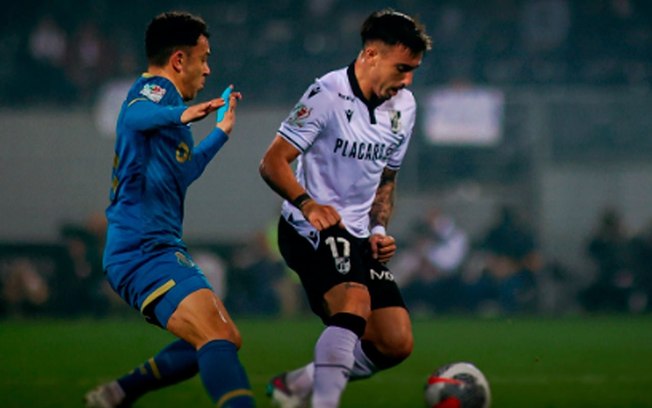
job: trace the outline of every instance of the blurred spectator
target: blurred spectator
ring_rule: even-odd
[[[519,45],[517,10],[513,1],[509,0],[498,0],[496,5],[487,16],[486,25],[473,51],[474,59],[474,72],[475,78],[482,82],[501,84],[518,81],[522,76],[524,61]]]
[[[424,0],[409,1],[409,8],[419,10],[422,21],[437,32],[433,58],[424,61],[422,84],[443,83],[460,79],[471,82],[498,85],[572,84],[649,86],[652,75],[652,8],[645,1],[627,0],[490,0],[477,4],[470,2],[446,2],[432,4]],[[355,23],[368,12],[365,2],[345,2],[337,0],[282,1],[278,2],[218,2],[213,6],[236,40],[216,45],[232,55],[220,63],[220,72],[232,82],[256,92],[258,102],[277,102],[297,93],[293,90],[311,79],[306,73],[321,69],[311,64],[330,66],[334,61],[345,62],[353,49],[360,45],[342,40],[351,37],[358,28]],[[86,5],[69,4],[56,8],[42,4],[42,17],[32,26],[0,33],[1,45],[8,57],[0,65],[0,74],[18,77],[0,86],[0,101],[14,103],[18,97],[31,104],[46,102],[88,103],[94,91],[106,81],[123,76],[116,72],[122,60],[115,57],[114,50],[120,48],[122,56],[125,35],[129,38],[140,38],[140,29],[135,23],[143,9],[131,17],[125,13],[122,2],[92,2]],[[165,1],[140,6],[155,8],[177,5]],[[242,47],[251,38],[262,39],[254,47]],[[100,29],[104,18],[112,18],[104,33]],[[26,65],[18,51],[22,46],[28,59]],[[69,69],[69,77],[60,75],[65,66]],[[25,2],[23,15],[29,14]]]
[[[58,23],[52,15],[44,14],[29,34],[28,45],[29,56],[30,60],[26,66],[26,72],[21,72],[33,87],[34,94],[21,95],[17,96],[40,102],[64,102],[73,98],[73,87],[67,78],[65,73],[69,46],[67,33]]]
[[[43,63],[52,67],[62,68],[65,63],[67,48],[67,36],[65,32],[51,15],[44,15],[37,23],[34,29],[30,34],[29,39],[29,46],[30,54],[35,61]]]
[[[586,248],[586,254],[592,262],[594,269],[594,279],[589,286],[579,293],[579,299],[584,308],[589,311],[607,310],[614,311],[626,311],[628,299],[632,289],[633,281],[633,275],[628,269],[628,236],[619,213],[614,208],[606,208],[600,216],[594,231],[588,238]]]
[[[104,245],[104,239],[106,231],[106,225],[103,214],[91,214],[85,223],[81,224],[69,223],[63,224],[60,230],[60,234],[71,261],[71,269],[63,276],[57,277],[57,286],[59,290],[57,302],[61,311],[66,314],[80,314],[100,316],[105,314],[109,307],[108,292],[102,266],[102,252]]]
[[[51,292],[47,278],[39,270],[36,263],[26,255],[25,257],[17,257],[4,262],[0,263],[0,315],[7,314],[13,316],[20,315],[24,313],[31,314],[44,311],[44,307],[51,298]]]
[[[460,306],[463,294],[459,273],[468,253],[469,247],[467,233],[457,225],[453,218],[443,213],[438,209],[432,209],[423,220],[419,220],[413,231],[409,246],[395,259],[395,277],[410,308],[424,309],[430,311],[449,311]]]
[[[634,290],[629,299],[628,305],[631,311],[635,312],[652,311],[652,221],[646,227],[633,237],[629,243],[630,263],[630,268],[633,275],[634,283],[633,282]]]
[[[437,58],[431,58],[423,61],[423,75],[419,77],[424,84],[453,82],[454,81],[472,81],[473,56],[469,51],[474,45],[479,35],[479,26],[470,21],[463,7],[458,4],[441,4],[438,8],[434,8],[430,13],[423,11],[427,14],[422,17],[428,28],[433,30],[435,40],[432,52],[436,54]]]
[[[567,0],[529,0],[522,5],[519,23],[523,50],[530,56],[527,60],[527,69],[524,73],[526,81],[536,83],[559,83],[564,81],[567,72],[565,47],[571,24],[570,8]]]
[[[69,78],[76,88],[79,102],[86,104],[94,98],[97,88],[113,74],[118,71],[113,68],[120,65],[115,63],[109,43],[103,36],[95,22],[89,20],[81,23],[71,40],[68,56],[67,71]]]
[[[499,312],[511,313],[520,312],[532,312],[536,310],[538,292],[536,274],[541,270],[543,262],[534,235],[529,226],[521,218],[515,208],[507,205],[500,208],[495,222],[490,227],[480,243],[479,249],[484,255],[484,260],[482,273],[478,280],[471,285],[470,294],[470,302],[476,302],[478,306],[490,309],[497,306]]]
[[[307,0],[307,9],[309,13],[312,17],[323,18],[328,16],[332,11],[334,4],[338,0]]]
[[[567,0],[528,0],[523,4],[519,21],[522,41],[525,50],[532,53],[543,52],[552,52],[562,47],[567,38],[571,23],[569,6]]]
[[[265,233],[265,239],[269,254],[270,259],[276,264],[282,267],[282,273],[278,275],[273,284],[279,302],[280,314],[286,317],[295,316],[303,311],[307,310],[307,302],[297,274],[287,266],[281,255],[278,245],[278,237],[277,220],[273,219],[267,226]]]
[[[205,249],[192,250],[191,254],[194,261],[200,268],[213,288],[213,291],[217,294],[220,299],[226,299],[228,293],[227,266],[225,261],[215,252]]]
[[[240,313],[254,315],[274,315],[280,311],[280,301],[275,286],[278,280],[284,275],[285,265],[273,253],[270,247],[265,233],[261,231],[255,234],[251,241],[236,250],[231,261],[231,269],[228,278],[229,294],[225,301],[227,308],[235,313]]]
[[[645,5],[641,2],[635,2],[631,0],[611,0],[612,23],[613,31],[610,36],[614,40],[614,46],[625,83],[635,85],[649,84],[652,74],[652,26],[650,22],[652,17],[649,5]]]

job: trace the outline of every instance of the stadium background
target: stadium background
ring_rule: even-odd
[[[111,118],[124,88],[143,70],[142,33],[152,14],[178,7],[203,14],[212,29],[212,74],[200,99],[215,95],[231,82],[244,93],[234,137],[188,195],[184,235],[191,246],[219,255],[226,265],[233,312],[242,315],[255,308],[236,296],[266,296],[245,287],[266,283],[252,275],[230,282],[239,273],[257,274],[250,262],[278,213],[279,201],[257,175],[258,162],[277,127],[315,76],[351,63],[359,48],[357,28],[370,11],[387,5],[418,15],[434,37],[434,46],[416,75],[413,89],[421,108],[411,148],[400,176],[396,213],[389,229],[404,243],[428,210],[436,207],[450,215],[475,241],[482,236],[501,207],[509,204],[523,213],[532,226],[545,266],[539,276],[540,299],[535,314],[585,316],[573,296],[595,278],[594,266],[586,255],[586,242],[606,208],[613,208],[622,218],[629,237],[646,230],[652,220],[652,137],[652,93],[652,6],[645,0],[528,0],[448,1],[406,0],[402,1],[282,0],[271,2],[243,1],[65,1],[19,1],[4,5],[0,18],[0,140],[4,149],[0,150],[0,263],[1,315],[8,317],[8,324],[0,323],[0,350],[13,345],[1,326],[14,328],[11,318],[89,314],[75,295],[86,289],[69,273],[75,266],[69,239],[93,230],[107,202],[112,151]],[[487,145],[431,142],[425,120],[433,91],[465,89],[496,92],[502,97],[500,139]],[[8,294],[7,277],[22,268],[38,273],[50,287],[47,293]],[[632,322],[641,331],[640,343],[614,345],[614,366],[605,366],[605,373],[635,359],[616,350],[640,347],[644,362],[652,342],[647,314]],[[43,18],[51,18],[65,36],[66,53],[52,35],[39,48],[31,40]],[[627,406],[645,406],[650,400],[640,396],[652,379],[644,374],[636,381],[622,380],[618,385],[640,393]],[[563,380],[566,387],[589,384],[600,389],[606,380],[586,373]],[[0,377],[7,390],[18,385],[8,368]],[[514,368],[487,361],[491,375]],[[210,122],[196,124],[195,137],[208,133]],[[117,305],[110,312],[130,316]],[[582,406],[552,402],[540,406]],[[505,376],[498,386],[507,387]]]
[[[184,231],[189,242],[230,244],[249,240],[277,217],[278,201],[257,175],[257,163],[280,122],[316,75],[349,63],[358,52],[358,23],[375,7],[392,6],[417,14],[433,34],[436,44],[416,76],[413,88],[421,110],[409,156],[402,170],[396,212],[390,230],[400,238],[409,234],[409,227],[428,209],[436,206],[451,214],[473,239],[483,234],[499,206],[509,204],[518,207],[531,223],[546,262],[562,266],[577,284],[591,280],[591,267],[583,248],[603,210],[610,206],[620,213],[630,234],[641,232],[651,222],[650,120],[652,64],[652,7],[645,1],[484,1],[480,6],[468,1],[448,2],[393,1],[385,2],[299,1],[255,2],[251,1],[123,2],[96,1],[28,2],[11,4],[3,10],[0,35],[4,58],[0,63],[0,115],[2,124],[0,238],[5,243],[53,243],[60,238],[63,224],[82,224],[105,208],[112,148],[112,115],[124,89],[143,68],[142,32],[151,15],[170,8],[184,8],[203,14],[212,26],[214,55],[205,98],[233,82],[245,95],[235,136],[225,151],[190,192]],[[503,93],[502,139],[486,147],[430,143],[426,136],[427,98],[433,90],[459,83]],[[59,55],[56,41],[35,47],[33,40],[40,22],[49,16],[64,35],[68,51]],[[211,126],[208,120],[195,127],[198,139]]]

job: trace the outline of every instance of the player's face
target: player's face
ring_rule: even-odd
[[[396,95],[400,89],[410,86],[413,80],[414,70],[420,66],[422,59],[422,53],[415,55],[406,47],[400,44],[392,46],[384,45],[379,47],[378,53],[372,73],[372,85],[373,93],[379,98],[384,99],[392,97]]]
[[[200,90],[204,88],[206,78],[210,73],[210,69],[208,63],[208,58],[210,54],[210,46],[207,38],[203,35],[199,37],[197,45],[188,48],[185,54],[186,58],[183,65],[181,80],[181,91],[183,99],[187,101],[195,98]]]

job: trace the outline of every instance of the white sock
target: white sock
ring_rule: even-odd
[[[314,376],[314,363],[311,362],[305,366],[288,372],[286,379],[288,387],[292,393],[302,398],[307,397],[312,391]],[[373,363],[366,355],[362,349],[360,340],[357,340],[354,350],[354,365],[351,372],[349,381],[360,380],[368,378],[372,376],[379,371]]]
[[[314,364],[312,362],[305,366],[294,370],[287,373],[286,379],[286,383],[291,392],[302,398],[307,397],[312,391],[314,375]]]
[[[350,330],[335,326],[329,326],[322,333],[316,344],[314,364],[314,379],[312,401],[312,408],[335,408],[339,406],[341,395],[345,388],[355,361],[353,352],[359,337]]]
[[[355,345],[354,352],[355,361],[351,372],[350,381],[357,380],[365,379],[370,377],[380,370],[376,367],[373,363],[366,355],[363,350],[361,345],[362,343],[359,339]]]

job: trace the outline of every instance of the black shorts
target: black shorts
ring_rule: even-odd
[[[336,226],[320,232],[318,245],[316,250],[308,239],[300,235],[282,216],[278,228],[278,240],[280,251],[288,266],[298,274],[308,298],[312,311],[324,320],[329,317],[324,305],[323,295],[335,285],[345,282],[357,282],[365,285],[369,290],[372,310],[392,306],[407,308],[392,274],[387,267],[373,258],[368,240],[355,237],[345,229]]]

